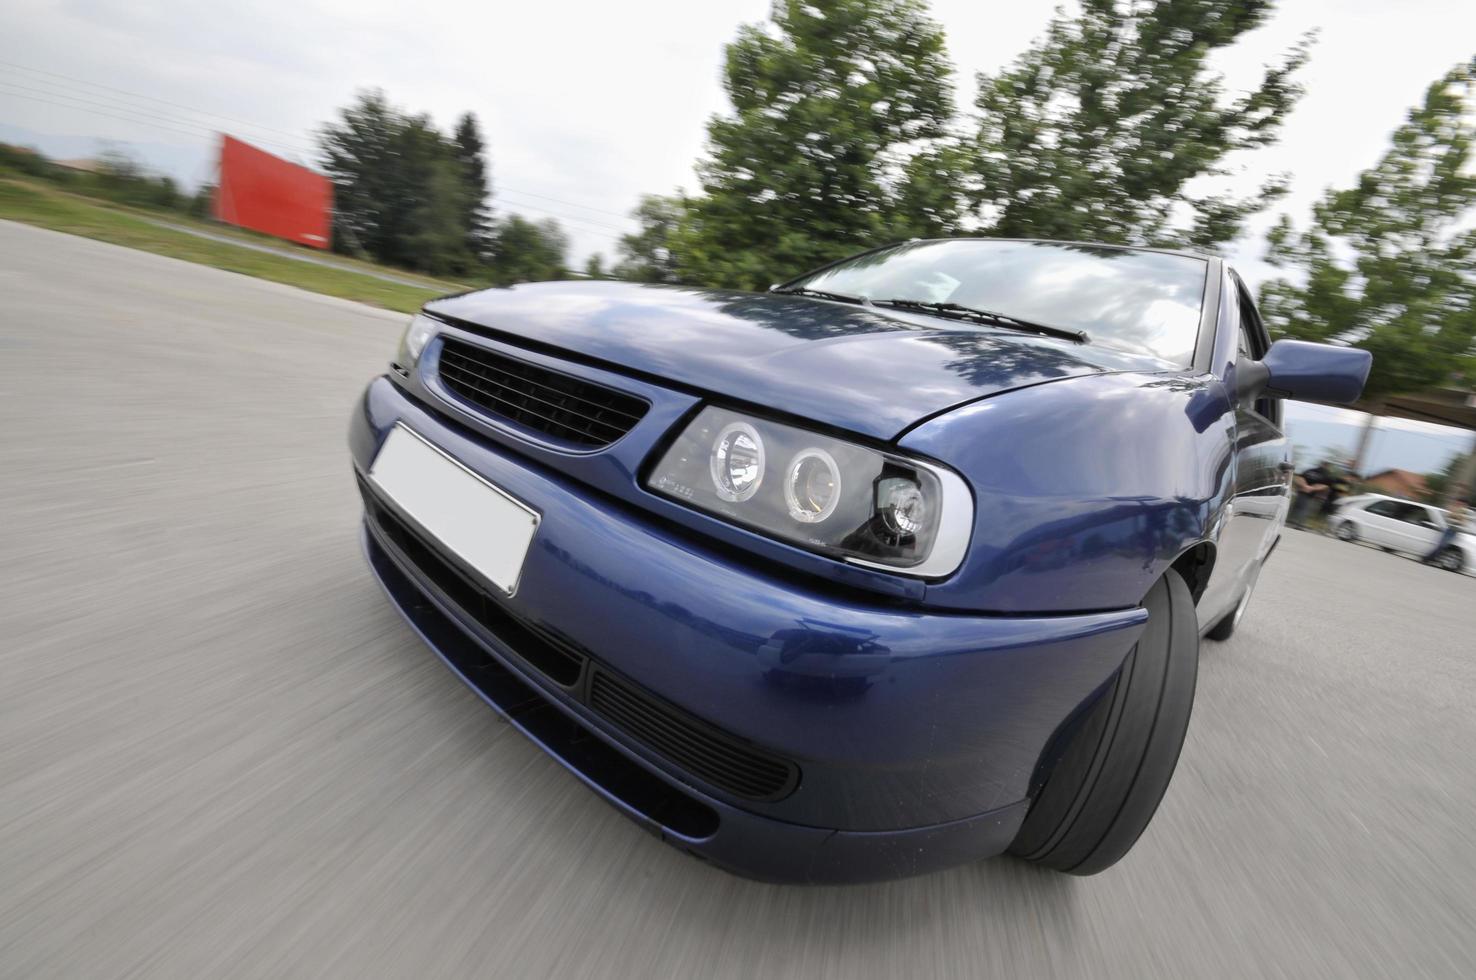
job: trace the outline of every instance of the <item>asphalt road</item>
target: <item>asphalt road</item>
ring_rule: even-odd
[[[1196,711],[1177,774],[1155,823],[1123,864],[1093,879],[1072,879],[1003,859],[881,886],[797,889],[732,878],[660,844],[597,799],[467,692],[403,626],[365,570],[355,537],[358,509],[344,443],[347,413],[361,385],[386,362],[404,318],[206,268],[0,221],[0,975],[8,977],[394,976],[629,977],[1476,976],[1476,581],[1335,540],[1289,531],[1234,642],[1204,645]]]

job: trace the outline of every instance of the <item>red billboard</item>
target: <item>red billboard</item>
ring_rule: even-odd
[[[220,155],[219,182],[215,198],[215,216],[223,222],[250,229],[316,248],[327,249],[330,242],[332,191],[328,178],[305,167],[289,162],[232,137],[223,134]]]

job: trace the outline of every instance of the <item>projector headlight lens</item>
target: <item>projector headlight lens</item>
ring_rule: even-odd
[[[645,481],[652,491],[760,533],[839,560],[933,578],[951,574],[963,560],[973,522],[973,497],[963,479],[945,467],[710,405],[702,410],[666,451]],[[764,479],[769,463],[779,469],[774,479]]]
[[[823,449],[809,448],[798,453],[788,467],[784,490],[788,514],[796,520],[805,523],[821,523],[833,514],[840,500],[842,483],[839,469],[833,457]]]
[[[764,474],[765,460],[763,441],[752,425],[744,422],[733,422],[726,426],[713,443],[710,464],[711,475],[717,496],[724,501],[739,502],[748,500],[758,491]]]
[[[889,477],[879,481],[877,485],[877,509],[887,530],[898,536],[915,535],[925,528],[929,519],[927,499],[919,485],[911,479],[904,477]]]

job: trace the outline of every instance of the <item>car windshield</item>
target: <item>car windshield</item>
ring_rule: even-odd
[[[816,290],[875,301],[896,300],[957,304],[1074,331],[1084,331],[1091,341],[1189,367],[1198,333],[1207,262],[1193,256],[1076,244],[977,239],[911,242],[859,256],[790,283],[784,288]]]

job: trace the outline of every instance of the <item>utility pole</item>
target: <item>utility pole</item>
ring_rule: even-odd
[[[1363,471],[1367,454],[1372,437],[1377,427],[1377,416],[1371,413],[1367,413],[1365,424],[1361,432],[1351,465],[1353,471],[1352,475],[1360,479],[1365,475]]]

